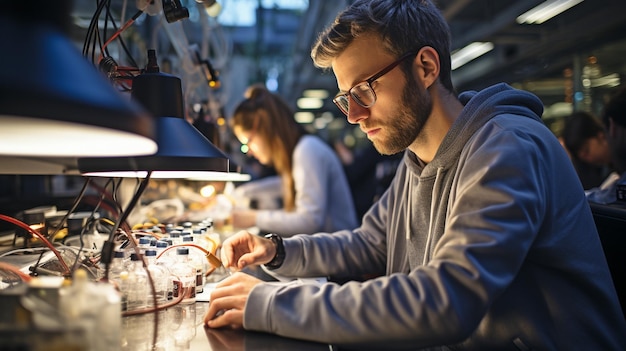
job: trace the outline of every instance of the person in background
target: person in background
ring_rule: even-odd
[[[281,97],[269,91],[262,85],[255,85],[250,88],[245,99],[235,109],[231,122],[232,131],[238,139],[249,148],[248,153],[263,164],[273,166],[280,178],[280,187],[282,191],[282,208],[272,210],[234,209],[232,215],[232,225],[237,228],[257,227],[261,232],[273,232],[285,236],[301,233],[312,233],[320,231],[332,231],[355,228],[358,224],[348,182],[338,157],[330,147],[318,137],[307,133],[303,126],[295,121],[292,111]]]
[[[211,302],[203,320],[210,327],[235,327],[360,349],[427,348],[463,350],[623,350],[626,343],[626,325],[589,206],[575,170],[560,142],[541,120],[544,104],[533,94],[502,84],[456,95],[451,80],[450,33],[446,21],[431,0],[356,0],[321,34],[311,53],[316,66],[333,69],[340,92],[333,100],[351,123],[359,125],[380,153],[393,154],[406,150],[391,186],[366,214],[360,227],[353,230],[282,238],[272,235],[265,238],[241,231],[224,241],[221,253],[224,265],[238,269],[261,264],[279,274],[298,277],[379,272],[383,275],[363,282],[327,283],[268,283],[240,271],[220,282],[210,295]]]
[[[607,140],[604,128],[600,120],[589,113],[582,111],[578,111],[566,117],[560,138],[564,147],[568,152],[583,186],[584,189],[589,189],[601,185],[610,173],[611,154]]]
[[[353,151],[340,141],[334,142],[334,148],[342,162],[349,183],[355,206],[358,218],[362,218],[376,200],[377,201],[390,184],[402,157],[402,153],[391,155],[384,155],[379,153],[371,143],[358,148]]]
[[[607,204],[619,201],[626,202],[626,86],[622,86],[611,97],[605,105],[602,114],[602,119],[607,137],[608,143],[612,157],[612,163],[615,173],[613,177],[604,182],[603,186],[590,189],[586,192],[588,200],[597,203]],[[618,196],[618,188],[621,189],[622,195]]]

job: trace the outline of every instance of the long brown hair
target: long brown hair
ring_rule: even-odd
[[[262,85],[253,85],[246,91],[246,98],[236,108],[230,123],[232,128],[236,126],[245,131],[254,131],[256,138],[261,138],[269,147],[271,163],[282,179],[283,191],[283,206],[286,211],[293,211],[295,207],[295,189],[292,171],[293,159],[293,152],[301,136],[307,133],[303,126],[295,121],[293,111],[281,97],[269,91]]]

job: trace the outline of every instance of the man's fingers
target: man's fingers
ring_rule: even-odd
[[[232,246],[227,246],[229,247],[223,247],[220,251],[220,258],[222,262],[222,265],[227,268],[231,266],[232,256],[233,258],[233,253]]]
[[[234,329],[238,329],[242,328],[243,315],[243,311],[235,309],[229,310],[224,310],[213,318],[206,322],[208,326],[212,328],[229,327]]]
[[[240,274],[235,274],[227,277],[218,283],[210,294],[210,301],[212,302],[227,297],[237,294],[239,289],[237,288],[239,280],[241,279]]]
[[[208,309],[204,317],[204,323],[210,327],[221,327],[229,325],[236,326],[242,324],[243,312],[243,306],[245,306],[245,296],[227,296],[218,298],[214,298],[212,294]]]
[[[240,231],[233,236],[227,239],[223,244],[222,249],[220,255],[222,263],[225,267],[233,267],[237,268],[240,257],[245,254],[249,252],[250,242],[251,234],[245,231]]]

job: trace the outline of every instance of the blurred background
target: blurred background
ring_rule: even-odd
[[[293,108],[299,122],[331,144],[340,143],[353,153],[369,142],[360,131],[347,123],[345,118],[331,101],[338,88],[331,72],[323,72],[313,66],[309,53],[317,34],[351,1],[293,0],[170,0],[148,3],[144,0],[73,0],[68,34],[74,44],[109,79],[114,72],[100,64],[98,55],[90,46],[98,41],[102,43],[132,18],[137,17],[108,44],[106,59],[121,67],[146,67],[148,49],[155,50],[160,70],[178,77],[182,80],[185,118],[228,155],[232,163],[242,166],[253,176],[266,172],[240,151],[240,144],[226,125],[229,117],[249,85],[260,82],[281,95]],[[626,73],[626,13],[623,0],[557,0],[552,9],[544,7],[552,1],[532,0],[436,0],[452,30],[453,80],[458,91],[483,88],[496,82],[505,82],[538,95],[545,104],[544,122],[558,135],[563,117],[581,109],[598,115],[608,95],[622,82]],[[76,163],[71,159],[45,160],[62,164],[65,169],[59,174],[31,174],[12,170],[10,158],[4,158],[5,170],[0,176],[0,213],[12,214],[25,209],[53,202],[63,205],[64,201],[71,201],[82,185],[81,177],[72,173]],[[527,11],[544,5],[538,16],[528,16]],[[112,84],[125,95],[124,85],[110,78]],[[177,16],[171,9],[187,9],[188,15]]]

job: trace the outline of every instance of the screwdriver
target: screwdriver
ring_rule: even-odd
[[[222,262],[217,256],[210,252],[207,252],[206,257],[209,262],[213,267],[217,269],[221,267],[225,267],[223,268],[229,273],[227,274],[232,275],[232,272],[224,266]]]

